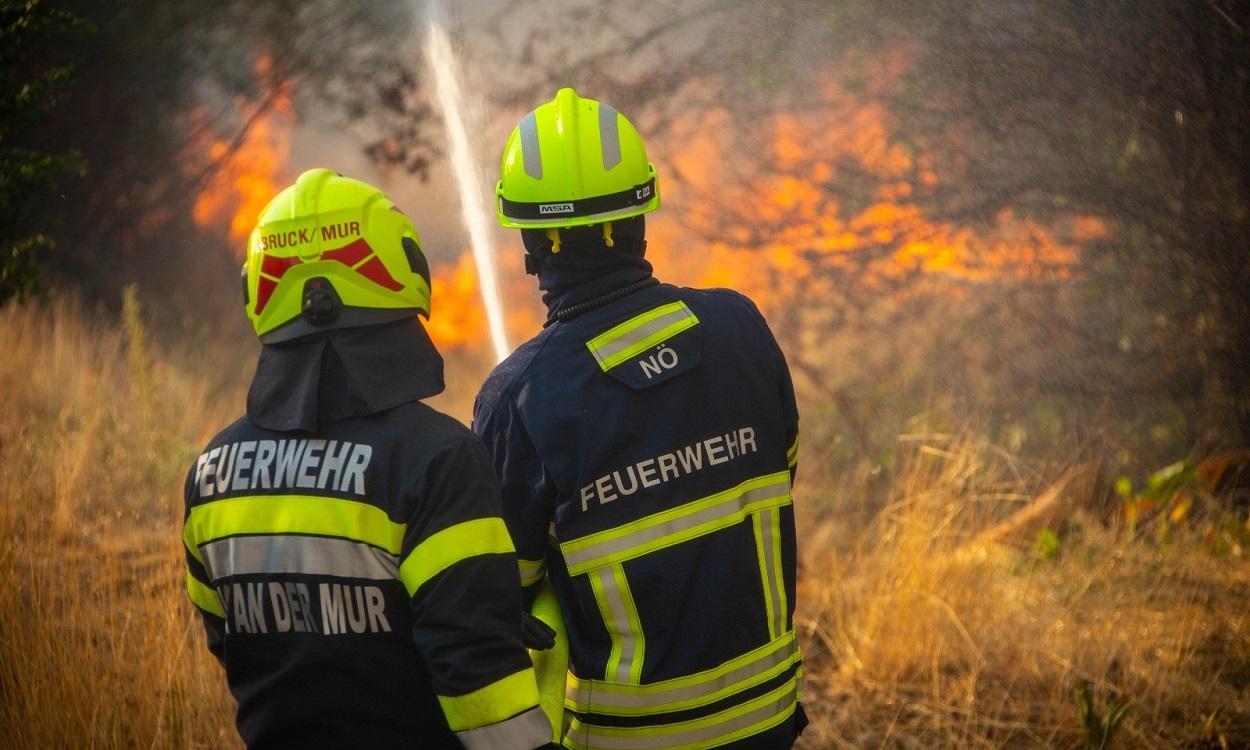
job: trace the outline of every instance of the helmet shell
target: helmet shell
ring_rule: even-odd
[[[274,343],[325,330],[375,324],[419,313],[430,316],[430,284],[428,267],[415,226],[382,191],[368,184],[325,169],[312,169],[301,174],[297,181],[274,197],[261,213],[250,236],[244,266],[246,312],[258,336],[266,343]],[[304,315],[307,288],[328,281],[341,311],[329,322]]]
[[[648,160],[642,139],[628,119],[606,104],[580,96],[571,88],[561,88],[554,99],[531,112],[513,130],[502,153],[501,178],[496,188],[498,219],[503,226],[515,228],[540,228],[584,226],[640,215],[660,207],[655,167]]]

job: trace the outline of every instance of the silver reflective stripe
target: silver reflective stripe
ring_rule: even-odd
[[[594,344],[590,349],[602,366],[608,363],[625,351],[639,346],[644,340],[668,327],[694,318],[693,314],[684,304],[680,304],[672,310],[646,321],[635,327],[617,334],[609,340]],[[660,343],[656,341],[647,343],[647,346]],[[603,369],[610,369],[610,364]]]
[[[621,160],[620,139],[618,129],[618,112],[609,106],[600,102],[599,109],[599,131],[604,170],[609,170],[616,166]]]
[[[380,580],[398,579],[398,562],[395,556],[365,543],[329,537],[284,534],[228,537],[201,545],[206,570],[214,581],[233,575],[268,574],[296,574],[325,575]]]
[[[784,591],[776,556],[779,544],[779,515],[777,510],[772,508],[759,511],[760,527],[760,540],[764,565],[763,575],[767,588],[766,594],[769,598],[770,604],[769,610],[772,614],[772,620],[769,624],[771,635],[776,638],[784,631],[785,613]]]
[[[638,211],[638,206],[627,206],[622,208],[591,214],[581,215],[577,218],[591,223],[601,223],[616,217],[626,215],[636,215]],[[509,217],[510,220],[519,226],[541,225],[550,224],[550,217],[529,219]]]
[[[737,658],[709,672],[706,677],[698,675],[645,685],[621,685],[592,680],[582,680],[570,675],[566,689],[566,697],[576,710],[585,713],[600,713],[622,715],[642,715],[683,709],[705,704],[751,687],[775,675],[797,660],[798,654],[793,631],[761,648]]]
[[[477,728],[456,733],[456,737],[467,750],[530,750],[552,742],[553,734],[549,721],[541,709],[536,707],[504,721]]]
[[[796,701],[795,684],[792,678],[779,688],[756,699],[706,718],[669,724],[632,727],[609,727],[587,724],[576,718],[571,722],[565,743],[580,750],[665,750],[676,747],[713,747],[737,739],[759,733],[779,724],[791,715]],[[708,718],[721,720],[708,723]]]
[[[623,570],[618,566],[610,566],[595,572],[603,592],[603,604],[606,610],[601,613],[613,639],[618,645],[620,653],[612,679],[618,682],[627,683],[632,681],[631,674],[641,658],[639,635],[635,633],[631,623],[630,612],[632,605],[632,597],[627,589],[623,591],[618,584],[618,578],[624,582]],[[609,660],[608,669],[612,668],[612,661]],[[626,598],[631,598],[630,602],[626,603]]]
[[[542,179],[543,171],[535,112],[531,112],[522,119],[519,126],[519,130],[521,141],[524,171],[529,176],[535,179]]]
[[[679,541],[723,528],[743,517],[748,505],[758,502],[777,501],[776,505],[789,502],[789,473],[784,472],[759,478],[768,482],[745,489],[753,479],[732,491],[724,493],[711,504],[703,505],[703,500],[688,504],[697,508],[684,513],[663,512],[630,525],[638,527],[636,531],[614,534],[600,542],[579,548],[576,540],[564,544],[561,548],[571,575],[575,575],[608,562],[618,562],[651,551],[652,545],[670,536],[680,536]],[[706,530],[696,528],[708,524]],[[694,535],[684,533],[698,530]],[[719,519],[727,523],[716,524]]]

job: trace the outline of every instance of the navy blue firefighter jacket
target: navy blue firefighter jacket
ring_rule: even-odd
[[[540,275],[551,316],[546,328],[497,367],[477,396],[473,426],[492,453],[504,497],[504,517],[517,549],[528,602],[547,577],[563,610],[571,647],[564,743],[569,748],[789,748],[806,721],[800,708],[801,662],[793,628],[796,552],[791,488],[798,447],[798,413],[786,362],[765,321],[750,299],[728,289],[697,290],[656,283],[645,260],[638,258],[607,262],[609,269],[551,279]]]

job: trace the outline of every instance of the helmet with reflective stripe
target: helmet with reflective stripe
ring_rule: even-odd
[[[348,178],[327,169],[311,169],[274,197],[261,213],[250,236],[243,270],[246,312],[258,336],[266,343],[285,341],[319,331],[379,324],[430,311],[430,272],[414,225],[382,191],[364,182]]]
[[[511,134],[503,151],[501,177],[497,187],[498,219],[503,226],[517,228],[553,228],[591,225],[639,215],[660,207],[654,166],[648,160],[642,140],[629,120],[609,106],[598,101],[579,97],[572,88],[561,88],[553,100],[542,105],[524,117]]]

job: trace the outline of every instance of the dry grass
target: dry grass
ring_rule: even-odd
[[[102,748],[217,747],[237,745],[231,702],[218,667],[204,647],[202,631],[183,594],[181,553],[176,531],[182,521],[181,486],[184,469],[203,440],[228,417],[212,407],[209,392],[179,369],[151,359],[136,316],[122,329],[86,325],[72,304],[54,304],[42,310],[9,307],[0,312],[0,498],[0,744],[7,748],[98,747]]]
[[[1117,697],[1135,704],[1114,745],[1121,748],[1244,747],[1250,745],[1250,630],[1247,625],[1250,572],[1243,558],[1208,554],[1198,529],[1175,535],[1169,545],[1124,540],[1123,533],[1077,513],[1062,530],[1059,555],[1039,560],[1026,545],[968,543],[1040,488],[1018,477],[1008,459],[973,440],[922,440],[886,490],[891,502],[860,529],[838,520],[804,521],[799,627],[806,646],[807,707],[813,722],[801,743],[804,748],[1080,747],[1083,740],[1072,691],[1081,679],[1090,679],[1100,706]],[[126,326],[87,325],[73,304],[0,309],[0,615],[0,748],[236,747],[231,701],[183,591],[178,533],[183,470],[199,446],[237,411],[250,362],[229,373],[220,364],[238,360],[221,352],[153,355],[132,304]],[[468,404],[443,401],[439,405],[463,416]],[[804,486],[800,499],[821,496],[820,487]]]
[[[1113,748],[1250,747],[1250,570],[1243,559],[1208,553],[1198,523],[1175,534],[1168,546],[1126,539],[1122,528],[1100,522],[1078,508],[1068,513],[1057,554],[1043,557],[1030,543],[1036,536],[980,544],[979,535],[1030,496],[1009,459],[973,440],[938,439],[912,453],[890,490],[895,499],[856,539],[853,549],[838,554],[819,542],[834,535],[828,522],[800,535],[805,538],[798,628],[806,637],[808,709],[814,724],[802,743],[805,748],[1003,748],[1082,747],[1084,739],[1074,696],[1080,682],[1088,679],[1103,713],[1111,700],[1132,701],[1133,707]]]

